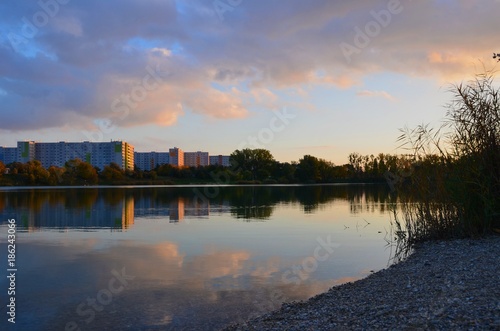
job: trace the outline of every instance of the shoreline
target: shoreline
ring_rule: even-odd
[[[367,330],[390,329],[417,330],[429,329],[470,330],[500,330],[500,236],[490,236],[482,239],[466,239],[429,242],[418,245],[413,254],[403,261],[373,274],[363,279],[331,288],[328,292],[316,296],[306,301],[286,303],[278,310],[261,316],[241,324],[228,326],[224,330],[338,330],[363,329]]]
[[[108,185],[104,184],[90,185],[80,185],[42,186],[0,186],[0,191],[30,190],[33,189],[97,189],[134,188],[182,188],[205,187],[284,187],[302,187],[306,186],[310,187],[321,186],[347,186],[384,185],[383,183],[355,182],[351,183],[345,182],[340,183],[323,183],[311,184],[303,183],[281,184],[221,184],[215,183],[195,184],[160,184],[142,185],[126,184]]]

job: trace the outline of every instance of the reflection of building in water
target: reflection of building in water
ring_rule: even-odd
[[[215,205],[210,205],[210,213],[213,215],[221,215],[226,213],[230,213],[233,208],[229,201],[223,201],[222,203]]]
[[[208,218],[210,214],[210,205],[208,200],[202,201],[198,200],[186,200],[183,198],[179,197],[177,203],[171,203],[170,218],[171,221],[179,221],[185,218]]]
[[[186,218],[208,218],[210,214],[210,205],[208,200],[203,201],[198,199],[194,200],[183,197],[178,197],[172,200],[163,202],[163,203],[145,196],[145,198],[136,199],[135,206],[135,217],[150,217],[167,218],[172,222],[179,222]]]
[[[27,231],[28,232],[32,232],[36,231],[37,227],[35,225],[35,213],[29,210],[23,210],[19,213],[16,213],[16,216],[11,216],[16,219],[16,225],[17,227]]]
[[[160,202],[156,200],[149,197],[142,197],[135,200],[134,213],[135,217],[159,217],[157,218],[169,216],[170,210],[169,206],[166,206]]]
[[[124,197],[117,202],[111,205],[101,198],[87,205],[68,207],[68,201],[62,201],[55,203],[51,203],[45,199],[38,208],[25,208],[13,210],[5,210],[2,214],[16,219],[20,228],[29,232],[37,230],[41,228],[66,229],[73,228],[89,229],[96,228],[107,228],[124,230],[130,228],[134,223],[134,201],[133,197]]]
[[[125,197],[122,209],[121,228],[123,229],[127,229],[131,227],[134,223],[134,198],[132,197]]]
[[[12,194],[0,194],[0,221],[15,218],[22,230],[36,231],[42,228],[53,229],[92,229],[105,228],[123,230],[131,228],[135,221],[135,217],[152,218],[157,218],[175,223],[188,219],[208,219],[210,214],[219,215],[230,213],[236,210],[229,201],[224,200],[211,205],[208,199],[201,199],[189,196],[173,196],[169,194],[153,197],[149,195],[128,195],[115,191],[101,191],[92,189],[86,190],[39,192],[35,194],[29,192]]]
[[[202,201],[204,200],[195,199],[197,200],[189,200],[188,203],[185,203],[185,216],[191,218],[208,218],[210,214],[210,204],[208,200]]]
[[[184,219],[184,199],[180,197],[176,200],[178,201],[171,201],[170,206],[169,219],[172,221],[176,222],[180,221]]]

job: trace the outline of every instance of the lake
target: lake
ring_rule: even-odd
[[[391,197],[388,187],[373,185],[298,185],[294,186],[115,187],[111,188],[0,188],[0,247],[2,254],[0,290],[4,295],[9,287],[7,259],[7,241],[9,219],[16,219],[15,286],[16,324],[8,323],[4,304],[0,329],[19,330],[214,330],[278,308],[283,301],[304,300],[326,291],[332,286],[360,279],[391,264],[394,257],[394,247],[387,244],[391,239],[390,207]]]

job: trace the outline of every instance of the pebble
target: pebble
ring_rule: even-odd
[[[328,292],[319,295],[304,302],[285,303],[280,309],[240,324],[232,325],[226,328],[227,331],[248,330],[388,330],[500,330],[500,236],[493,236],[481,239],[468,239],[434,242],[427,242],[416,247],[413,253],[407,259],[384,270],[372,274],[365,279],[331,288]]]

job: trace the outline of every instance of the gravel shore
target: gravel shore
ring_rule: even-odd
[[[477,240],[460,240],[425,243],[419,246],[411,256],[404,261],[361,280],[336,287],[307,301],[284,304],[280,310],[262,316],[242,324],[231,326],[225,330],[378,330],[500,330],[500,236]]]

